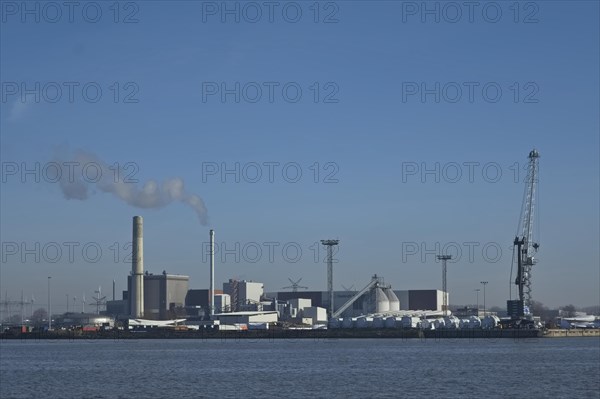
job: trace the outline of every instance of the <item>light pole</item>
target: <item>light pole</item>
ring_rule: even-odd
[[[475,289],[476,293],[477,301],[476,299],[477,308],[476,306],[477,312],[477,316],[479,316],[479,291],[480,293],[481,289]]]
[[[50,283],[51,278],[52,277],[48,276],[48,330],[51,330],[51,310]]]
[[[69,311],[69,296],[70,295],[66,294],[66,313],[70,312]]]
[[[484,296],[483,294],[484,308],[484,316],[486,316],[486,286],[488,283],[488,281],[481,281],[482,286],[483,284],[483,288]]]

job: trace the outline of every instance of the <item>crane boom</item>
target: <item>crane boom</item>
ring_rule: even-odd
[[[332,318],[336,318],[338,317],[355,302],[366,293],[373,288],[378,286],[382,284],[382,279],[377,277],[377,275],[374,275],[371,280],[362,290],[358,292],[353,296],[343,305],[336,311],[332,314]]]
[[[539,154],[534,148],[529,154],[529,160],[525,185],[525,189],[520,221],[519,224],[520,236],[515,237],[514,244],[517,248],[517,276],[515,282],[518,288],[519,294],[519,300],[526,306],[530,306],[532,294],[531,279],[531,270],[533,265],[538,262],[534,259],[534,254],[540,245],[533,239],[534,216],[539,168],[538,162]]]

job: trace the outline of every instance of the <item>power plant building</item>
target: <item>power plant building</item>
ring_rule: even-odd
[[[167,274],[166,272],[156,275],[146,272],[143,276],[144,306],[143,317],[137,317],[152,320],[163,320],[182,316],[185,304],[189,286],[189,277],[184,275]],[[132,276],[128,276],[128,288],[132,286]]]

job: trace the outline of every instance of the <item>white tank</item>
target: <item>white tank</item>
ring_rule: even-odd
[[[400,311],[400,302],[398,298],[394,292],[391,288],[385,289],[385,293],[388,299],[389,305],[389,311]]]
[[[438,329],[445,328],[445,320],[442,318],[437,318],[436,320],[435,318],[434,325],[437,330]]]
[[[354,319],[351,317],[345,317],[342,322],[342,328],[353,328],[354,326]]]
[[[480,318],[475,316],[471,316],[470,319],[470,328],[480,328],[481,326],[481,320]]]
[[[401,324],[403,328],[417,328],[418,323],[420,319],[418,317],[404,316],[403,316],[401,320]]]
[[[493,315],[486,315],[481,321],[481,328],[488,329],[492,329],[497,327],[500,322],[500,320],[497,316]]]
[[[396,328],[396,317],[390,317],[392,316],[385,318],[385,322],[384,324],[385,328]]]
[[[385,320],[383,316],[377,316],[373,318],[372,327],[375,328],[384,328],[385,322]]]
[[[455,316],[449,316],[444,318],[445,323],[445,327],[448,329],[456,329],[460,328],[460,319],[459,319]]]
[[[375,294],[376,306],[375,313],[381,313],[388,312],[390,309],[390,304],[387,296],[381,288],[376,288],[375,290]]]
[[[356,319],[356,323],[355,324],[356,328],[371,328],[373,324],[373,319],[374,318],[370,317],[361,316]]]
[[[433,320],[427,319],[423,319],[420,321],[420,325],[419,325],[422,330],[431,330],[435,328]]]
[[[331,318],[328,323],[328,328],[335,329],[337,329],[341,327],[341,320],[338,318]]]

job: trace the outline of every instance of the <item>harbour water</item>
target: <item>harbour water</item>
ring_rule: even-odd
[[[131,398],[218,397],[231,398],[280,397],[370,397],[393,398],[406,397],[483,398],[520,397],[538,398],[549,397],[577,397],[596,398],[600,396],[600,338],[573,338],[553,339],[535,338],[531,339],[427,339],[231,340],[82,340],[30,341],[8,340],[0,342],[0,398],[48,397],[53,398]]]

